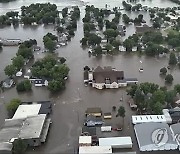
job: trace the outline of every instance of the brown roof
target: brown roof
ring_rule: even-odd
[[[113,70],[112,67],[108,66],[109,67],[104,67],[104,69],[99,66],[94,70],[93,75],[93,79],[94,79],[96,83],[105,83],[106,78],[107,79],[110,79],[111,84],[113,82],[117,82],[119,80],[123,80],[124,78],[124,72],[122,71]]]
[[[102,112],[101,108],[97,107],[95,108],[87,108],[86,113],[86,114],[95,113],[102,113]]]
[[[137,26],[136,29],[136,33],[142,33],[155,31],[156,30],[152,27],[147,26],[149,25],[145,25],[141,26]]]

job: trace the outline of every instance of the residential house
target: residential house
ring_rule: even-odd
[[[123,81],[125,85],[127,83],[124,80],[124,72],[122,71],[118,71],[109,66],[110,67],[105,67],[103,68],[99,66],[93,71],[93,80],[92,87],[94,87],[98,89],[111,88],[119,88],[122,84],[123,83],[119,83]]]
[[[126,51],[126,48],[125,47],[120,45],[119,47],[119,51],[124,52]]]
[[[136,34],[142,34],[146,32],[152,32],[156,30],[152,27],[147,26],[149,25],[144,24],[143,26],[136,26]]]
[[[119,32],[120,36],[125,36],[126,32],[125,27],[126,29],[126,27],[122,25],[118,25],[117,29]]]

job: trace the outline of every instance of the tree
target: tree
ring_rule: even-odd
[[[14,154],[24,154],[27,148],[27,145],[25,141],[19,138],[17,140],[16,138],[14,142],[13,143],[13,151],[12,149],[13,153]]]
[[[93,33],[90,33],[88,39],[88,44],[91,45],[99,45],[101,42],[101,37],[100,37],[97,35]]]
[[[174,86],[174,90],[178,93],[180,94],[180,84],[178,84]]]
[[[13,65],[9,65],[5,67],[4,71],[7,76],[11,77],[16,74],[17,71],[15,66]]]
[[[107,51],[107,52],[111,52],[112,50],[112,45],[108,43],[108,45],[107,43],[105,47]]]
[[[172,75],[171,74],[167,74],[169,75],[166,75],[165,79],[166,83],[172,84],[170,83],[172,83],[174,79]]]
[[[104,33],[103,33],[107,39],[112,38],[116,38],[118,36],[119,32],[117,30],[111,29],[106,29],[108,30],[104,31]]]
[[[174,103],[174,99],[176,95],[176,91],[174,90],[169,90],[171,91],[167,91],[166,94],[165,101],[169,104],[170,104]]]
[[[31,82],[28,80],[23,80],[25,81],[21,81],[21,82],[17,84],[16,88],[18,92],[29,91],[31,90],[32,86]]]
[[[153,21],[153,28],[160,28],[161,26],[160,22],[159,21],[155,21],[154,23]]]
[[[168,68],[164,67],[160,69],[160,74],[166,75],[165,74],[167,73],[167,69]]]
[[[18,107],[21,103],[21,100],[19,99],[13,99],[10,101],[11,102],[7,104],[7,110],[10,116],[14,115],[14,114],[16,111]]]
[[[177,59],[174,53],[170,53],[169,61],[169,65],[176,65],[177,63]]]
[[[98,55],[102,54],[102,50],[101,46],[97,46],[94,50],[94,52],[97,56]]]
[[[162,104],[166,103],[165,102],[165,96],[166,98],[165,93],[165,92],[161,90],[158,90],[154,92],[152,96],[152,100],[155,102],[160,102]]]
[[[162,113],[163,106],[162,105],[160,102],[156,102],[153,106],[153,110],[152,108],[153,114],[157,115],[161,115]]]
[[[119,116],[123,118],[123,124],[124,126],[124,122],[125,112],[125,108],[122,106],[120,106],[118,110],[117,116]]]
[[[23,44],[21,45],[20,46],[16,55],[19,56],[20,55],[25,59],[29,59],[33,57],[32,49],[27,47]]]
[[[62,78],[61,80],[53,80],[48,83],[48,89],[52,92],[57,92],[65,88],[65,82]]]
[[[48,38],[44,39],[44,44],[45,48],[46,48],[51,52],[53,52],[55,50],[55,46],[56,44],[51,38],[47,37]]]
[[[2,49],[2,45],[3,45],[0,41],[0,51]]]
[[[24,64],[24,58],[20,55],[17,56],[12,59],[12,63],[17,69],[18,70],[22,68]]]
[[[64,57],[60,57],[60,61],[62,65],[63,64],[67,61],[66,60]]]
[[[89,38],[85,37],[81,39],[80,42],[82,45],[82,46],[86,46],[87,44],[88,39]]]
[[[139,112],[144,111],[142,110],[146,107],[145,102],[145,95],[144,94],[140,89],[139,87],[135,92],[134,98],[135,104],[136,102],[138,109],[141,111]]]
[[[180,41],[179,38],[172,38],[168,40],[168,44],[170,45],[174,48],[179,46],[180,45]]]
[[[123,45],[126,49],[126,51],[132,51],[132,49],[134,45],[134,41],[133,40],[128,38],[129,39],[126,39],[123,43]]]

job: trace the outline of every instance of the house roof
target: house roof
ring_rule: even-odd
[[[156,30],[152,27],[147,26],[149,25],[144,25],[142,26],[136,26],[136,33],[142,33],[155,31]]]
[[[79,136],[79,144],[91,144],[92,142],[92,137],[90,136]]]
[[[178,146],[176,142],[173,138],[171,134],[171,131],[168,124],[164,123],[144,123],[140,124],[136,124],[134,127],[135,132],[138,143],[141,152],[142,151],[148,151],[165,150],[173,150],[177,149]],[[158,133],[163,133],[161,132],[165,133],[163,135],[162,142],[158,142],[163,144],[161,145],[155,142],[156,140],[155,135],[153,139],[153,136],[154,132],[157,137],[158,135]]]
[[[96,83],[104,83],[105,81],[105,79],[110,79],[111,83],[113,82],[117,82],[118,79],[124,79],[124,73],[123,71],[119,71],[112,69],[113,68],[109,66],[107,67],[101,68],[99,65],[93,72],[93,77]]]
[[[12,119],[16,119],[27,118],[25,117],[31,116],[38,115],[39,111],[41,107],[41,104],[32,104],[30,105],[19,105],[19,106],[14,115]]]
[[[84,147],[79,147],[79,154],[84,154],[88,153],[89,154],[94,154],[92,153],[96,154],[99,154],[112,153],[112,149],[111,146],[82,146]]]
[[[51,101],[39,101],[35,102],[22,102],[21,105],[36,105],[37,104],[42,106],[40,108],[38,114],[49,114],[50,113],[52,108],[52,104]]]
[[[89,133],[90,136],[95,136],[96,134],[96,127],[91,127],[83,126],[82,129],[82,133]]]
[[[30,117],[19,119],[6,119],[4,125],[0,131],[0,143],[5,142],[10,142],[15,139],[17,138],[28,139],[35,138],[39,138],[41,134],[46,117],[46,115],[45,114],[41,114],[39,115]]]
[[[101,108],[97,107],[95,108],[87,108],[86,113],[86,114],[95,113],[102,113],[102,112]]]

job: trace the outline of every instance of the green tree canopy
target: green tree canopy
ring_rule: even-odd
[[[172,75],[171,74],[167,74],[169,75],[166,75],[165,79],[166,83],[172,84],[170,83],[172,83],[174,79]]]
[[[16,74],[17,70],[15,66],[11,64],[12,65],[7,65],[4,70],[5,74],[10,77],[11,77]]]
[[[21,103],[21,100],[19,99],[13,99],[10,101],[11,102],[7,104],[7,110],[10,116],[11,115],[12,117],[12,114],[13,116],[16,111],[18,107]]]

